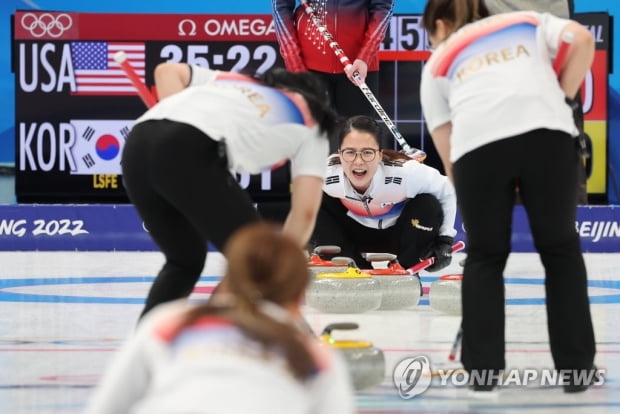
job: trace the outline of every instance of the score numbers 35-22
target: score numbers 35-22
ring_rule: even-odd
[[[161,49],[160,57],[169,62],[182,62],[207,68],[238,72],[243,70],[248,67],[254,68],[256,73],[261,73],[273,67],[277,62],[279,55],[274,44],[264,44],[257,43],[256,45],[240,44],[233,44],[222,42],[212,44],[190,44],[182,46],[171,44],[166,45]]]

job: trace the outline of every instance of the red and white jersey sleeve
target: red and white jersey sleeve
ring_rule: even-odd
[[[384,37],[393,12],[394,0],[308,0],[308,4],[312,7],[315,16],[319,18],[347,57],[352,61],[360,59],[366,62],[370,71],[377,71],[379,67],[378,53],[380,44]],[[272,0],[272,9],[275,29],[281,53],[287,69],[294,71],[313,70],[326,73],[343,73],[345,68],[333,51],[323,32],[317,27],[301,5],[295,0]]]

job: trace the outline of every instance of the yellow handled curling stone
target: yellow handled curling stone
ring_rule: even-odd
[[[311,307],[323,313],[360,313],[378,309],[381,304],[382,295],[380,283],[366,273],[355,267],[349,267],[343,272],[319,273],[310,283],[306,292],[306,304]]]
[[[369,388],[379,384],[383,381],[385,374],[385,358],[382,350],[373,346],[372,342],[355,340],[336,340],[332,335],[332,331],[337,330],[351,330],[358,329],[358,324],[354,323],[333,323],[325,327],[320,337],[321,341],[339,351],[345,360],[355,389],[360,390]]]

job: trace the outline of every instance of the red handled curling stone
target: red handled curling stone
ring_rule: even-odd
[[[308,268],[313,276],[315,276],[320,273],[327,272],[343,272],[353,263],[353,259],[339,257],[335,257],[330,260],[323,259],[320,255],[328,254],[332,255],[340,253],[341,250],[339,246],[329,245],[319,246],[314,248],[308,259]]]
[[[368,273],[376,280],[380,283],[382,292],[382,301],[379,309],[384,310],[396,310],[410,308],[418,305],[421,293],[421,285],[419,277],[415,274],[412,274],[405,269],[397,262],[395,254],[385,253],[367,253],[364,258],[370,262],[389,261],[387,268],[363,270]]]
[[[431,283],[429,294],[429,299],[430,307],[435,310],[444,313],[452,315],[461,315],[462,309],[461,289],[463,274],[448,274]]]

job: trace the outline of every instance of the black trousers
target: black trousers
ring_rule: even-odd
[[[453,169],[457,198],[467,234],[467,254],[462,287],[463,321],[462,361],[466,370],[505,369],[505,306],[503,273],[511,247],[512,215],[517,185],[522,202],[527,214],[535,246],[540,256],[545,272],[546,313],[552,358],[557,369],[588,369],[592,367],[595,351],[595,343],[587,289],[587,277],[578,234],[575,229],[577,176],[575,165],[578,156],[575,140],[565,133],[547,130],[538,130],[501,140],[470,152],[455,162]]]
[[[348,211],[342,204],[338,198],[334,198],[324,194],[312,239],[313,246],[326,245],[337,245],[341,248],[341,252],[334,256],[352,257],[358,266],[367,269],[372,267],[360,254],[367,252],[392,253],[397,255],[399,263],[405,267],[410,267],[417,263],[428,251],[439,234],[439,230],[443,220],[443,211],[439,202],[434,196],[427,194],[419,194],[415,198],[408,200],[395,225],[384,229],[377,229],[366,227],[346,215]]]
[[[346,75],[341,73],[333,74],[313,71],[316,75],[320,77],[326,86],[329,97],[333,107],[339,115],[346,118],[357,115],[364,115],[372,117],[376,117],[376,112],[358,87],[349,80]],[[366,84],[376,96],[378,92],[379,76],[379,71],[367,72]],[[330,152],[335,152],[338,148],[337,136],[330,137]]]
[[[238,184],[227,168],[225,159],[219,152],[219,144],[195,128],[185,124],[164,120],[150,121],[136,125],[130,133],[124,147],[122,159],[123,181],[130,200],[137,210],[152,238],[165,256],[165,262],[149,292],[142,315],[158,304],[187,296],[191,293],[203,270],[207,252],[207,241],[211,242],[221,251],[230,235],[240,227],[259,219],[250,197]]]

